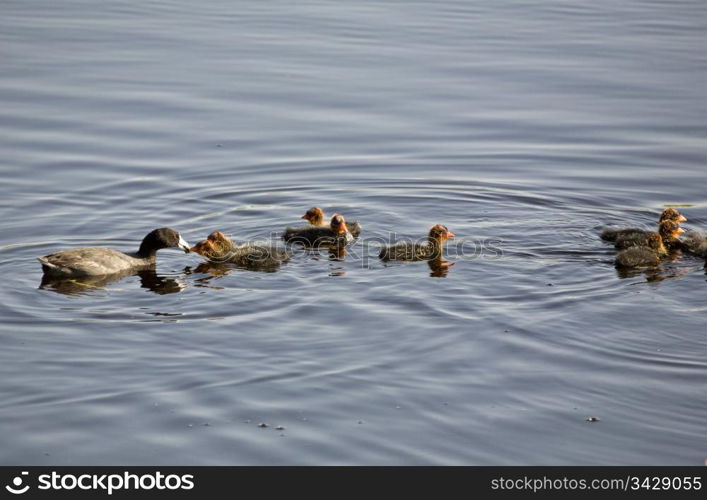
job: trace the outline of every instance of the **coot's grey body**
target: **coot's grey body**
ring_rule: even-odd
[[[157,250],[170,247],[178,247],[188,253],[190,247],[181,237],[178,232],[168,228],[161,228],[153,231],[144,238],[138,251],[133,253],[124,253],[110,248],[100,247],[84,247],[57,252],[38,259],[42,266],[45,275],[59,277],[83,277],[135,272],[155,266]]]
[[[128,254],[108,248],[100,247],[84,247],[58,252],[38,259],[42,265],[45,274],[73,277],[105,275],[119,273],[134,269],[139,270],[148,268],[156,263],[156,257],[144,258],[138,257],[136,253]]]

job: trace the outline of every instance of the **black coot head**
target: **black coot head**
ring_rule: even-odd
[[[151,231],[143,240],[139,252],[140,255],[149,255],[163,248],[177,247],[183,250],[187,253],[190,251],[190,245],[183,240],[178,232],[170,228],[161,228]]]

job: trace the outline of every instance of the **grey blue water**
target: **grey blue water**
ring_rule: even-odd
[[[707,4],[702,1],[356,1],[93,1],[3,0],[0,11],[0,464],[447,465],[703,464],[707,456],[707,279],[703,260],[683,256],[646,272],[616,273],[613,249],[597,238],[604,224],[652,227],[664,206],[676,205],[688,219],[685,228],[707,230]],[[344,257],[297,250],[292,260],[274,273],[203,264],[198,255],[162,250],[155,271],[103,283],[76,282],[44,287],[37,257],[69,247],[103,245],[133,251],[151,228],[173,226],[192,244],[218,229],[238,241],[270,240],[314,205],[362,222],[363,234]],[[449,244],[449,267],[439,273],[422,263],[383,264],[376,257],[381,240],[422,237],[437,222],[457,234]]]

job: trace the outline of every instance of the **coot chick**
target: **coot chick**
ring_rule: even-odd
[[[439,259],[442,255],[443,246],[447,239],[456,236],[448,230],[446,226],[439,224],[431,228],[427,237],[427,241],[421,243],[403,242],[390,246],[384,246],[379,253],[379,258],[385,261],[392,260],[419,261],[424,260]]]
[[[81,277],[135,272],[155,265],[157,251],[164,248],[177,247],[188,253],[190,251],[189,244],[185,242],[177,231],[169,228],[161,228],[154,230],[145,236],[137,252],[133,253],[124,253],[110,248],[100,247],[84,247],[62,251],[38,258],[42,266],[45,275],[57,277]]]
[[[310,225],[327,227],[327,223],[325,221],[325,215],[323,210],[318,207],[312,207],[300,218],[307,220]],[[356,221],[346,223],[348,231],[350,232],[353,237],[358,237],[361,232],[361,227],[360,223]]]
[[[289,243],[297,243],[313,247],[327,246],[332,247],[344,247],[353,240],[353,236],[348,229],[347,223],[342,215],[336,214],[331,219],[329,226],[318,226],[312,225],[299,228],[287,228],[283,235],[283,239]]]
[[[707,258],[707,236],[691,230],[681,241],[680,249],[686,252],[699,257]]]
[[[608,228],[603,231],[600,236],[604,241],[616,241],[620,238],[628,238],[643,234],[649,233],[650,231],[638,228],[626,228],[622,229]],[[669,207],[662,212],[658,222],[659,226],[664,221],[673,221],[677,223],[685,222],[688,220],[674,208]]]
[[[201,241],[191,248],[193,252],[197,253],[212,262],[229,263],[248,268],[267,268],[276,267],[290,258],[289,252],[274,246],[258,245],[252,243],[238,244],[217,230],[208,235],[207,239]]]
[[[618,253],[615,262],[615,266],[624,268],[631,267],[645,267],[656,266],[661,262],[661,258],[667,255],[667,250],[660,235],[654,233],[649,235],[646,242],[646,246],[633,246],[623,250]]]
[[[321,208],[317,207],[311,207],[301,218],[308,221],[310,225],[320,226],[327,225],[324,221],[325,216],[324,212]]]
[[[670,220],[667,220],[660,223],[658,232],[650,232],[625,234],[618,237],[615,243],[616,249],[624,249],[636,246],[648,246],[649,238],[655,235],[659,235],[666,246],[671,249],[676,249],[680,247],[679,235],[685,232],[678,223]]]

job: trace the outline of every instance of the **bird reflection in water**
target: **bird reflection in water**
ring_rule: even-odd
[[[681,278],[690,272],[690,268],[675,267],[670,264],[676,262],[683,254],[678,250],[672,250],[668,257],[664,258],[660,265],[651,267],[624,268],[616,267],[617,278],[623,279],[636,277],[644,274],[647,282],[659,282],[664,280]]]
[[[690,268],[669,268],[665,269],[661,267],[650,267],[652,268],[632,269],[617,269],[617,276],[621,279],[631,278],[643,275],[646,277],[646,282],[660,282],[665,280],[681,278],[690,273]]]
[[[178,293],[187,288],[186,284],[177,278],[162,276],[158,275],[154,270],[145,270],[137,273],[140,278],[141,283],[141,287],[149,290],[155,293],[163,295],[167,294]]]
[[[205,261],[193,268],[188,266],[184,270],[185,274],[202,274],[206,276],[194,279],[195,287],[204,287],[216,289],[221,289],[224,287],[215,286],[209,282],[220,277],[228,275],[235,270],[243,270],[269,273],[273,273],[279,270],[280,265],[241,265],[228,262],[219,262]]]
[[[184,269],[185,274],[203,274],[207,276],[194,279],[195,287],[203,287],[216,289],[220,289],[224,288],[208,284],[210,280],[227,275],[234,269],[234,266],[226,263],[204,262],[193,268],[189,267],[189,266]]]
[[[329,256],[330,260],[342,262],[346,256],[347,252],[345,247],[336,245],[329,246]]]
[[[660,267],[653,267],[651,268],[643,268],[639,269],[625,268],[617,268],[616,271],[618,279],[624,279],[637,277],[645,274],[647,282],[655,282],[664,280],[663,271]]]
[[[428,265],[430,269],[430,277],[435,277],[442,278],[447,277],[449,270],[455,263],[447,261],[441,258],[435,258],[427,261]]]
[[[141,287],[161,295],[181,292],[186,288],[186,284],[177,278],[158,275],[154,269],[148,269],[135,272],[117,273],[108,275],[90,276],[75,278],[55,278],[43,275],[39,288],[67,295],[81,295],[104,290],[105,287],[126,277],[135,275],[139,277]]]
[[[347,253],[346,249],[344,245],[335,244],[328,247],[329,257],[329,261],[333,263],[338,262],[344,262]],[[338,266],[331,264],[331,271],[329,274],[330,277],[341,277],[346,275],[346,268],[342,266]]]

